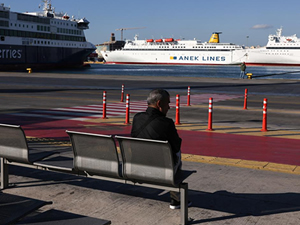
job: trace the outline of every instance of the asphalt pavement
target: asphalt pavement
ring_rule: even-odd
[[[171,93],[171,107],[168,116],[175,120],[175,95],[179,94],[181,99],[179,133],[183,140],[182,152],[184,168],[199,171],[188,179],[190,191],[189,196],[194,205],[189,209],[189,216],[194,219],[194,224],[300,224],[300,167],[300,153],[299,146],[300,130],[299,110],[300,82],[296,80],[267,79],[263,80],[233,79],[149,77],[119,76],[101,76],[81,74],[17,73],[0,73],[0,117],[0,123],[17,124],[22,126],[27,137],[32,140],[61,145],[70,145],[65,130],[74,130],[106,134],[130,134],[130,125],[124,125],[124,103],[120,103],[121,85],[125,84],[125,94],[130,94],[132,111],[130,120],[136,112],[146,109],[145,100],[149,91],[155,88],[165,88]],[[37,213],[52,209],[113,221],[112,224],[179,224],[179,210],[169,210],[169,194],[155,189],[144,188],[44,171],[11,167],[11,180],[16,186],[3,192],[54,202],[44,207]],[[262,132],[262,107],[264,97],[268,99],[267,132]],[[208,121],[208,100],[211,96],[214,100],[213,107],[213,131],[207,131]],[[111,106],[107,119],[102,119],[102,92],[107,91],[107,104]],[[191,106],[186,106],[187,86],[191,87]],[[244,89],[248,90],[247,109],[244,109]]]

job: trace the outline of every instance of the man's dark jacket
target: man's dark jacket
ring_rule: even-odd
[[[137,113],[133,119],[133,123],[131,133],[132,137],[158,140],[167,141],[170,143],[173,153],[174,164],[178,162],[178,158],[175,154],[180,151],[181,145],[181,138],[179,137],[173,121],[172,119],[168,118],[162,113],[157,109],[148,106],[146,112]],[[145,127],[144,124],[146,123],[148,124]]]

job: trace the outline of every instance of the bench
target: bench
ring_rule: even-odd
[[[188,189],[188,184],[183,181],[196,171],[181,171],[175,174],[173,168],[173,159],[171,147],[167,141],[162,141],[107,135],[103,135],[70,131],[66,131],[70,138],[72,145],[73,157],[68,157],[61,162],[56,159],[60,157],[48,157],[56,153],[53,149],[53,146],[42,146],[43,149],[47,149],[48,151],[39,150],[39,148],[29,147],[23,129],[19,126],[0,124],[0,146],[1,168],[1,189],[8,187],[8,164],[16,165],[39,169],[63,172],[99,179],[128,184],[148,187],[171,191],[180,192],[181,206],[181,224],[188,224],[188,209],[187,205]],[[119,143],[119,152],[116,144]]]
[[[188,184],[183,182],[188,177],[196,171],[182,171],[175,175],[173,168],[174,167],[171,147],[167,141],[162,141],[116,136],[114,137],[119,142],[121,157],[119,156],[113,136],[109,135],[102,135],[78,132],[71,131],[67,131],[71,141],[74,153],[74,169],[78,172],[83,172],[90,177],[128,184],[143,186],[171,191],[180,192],[181,206],[181,224],[188,224]]]
[[[27,141],[25,134],[21,126],[10,125],[6,124],[0,124],[0,146],[1,168],[1,189],[8,187],[9,181],[8,164],[17,164],[28,165],[29,167],[34,165],[34,162],[39,161],[55,153],[54,151],[42,151],[37,149],[38,146],[29,147]]]

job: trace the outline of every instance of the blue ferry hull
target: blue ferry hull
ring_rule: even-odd
[[[37,69],[42,70],[42,69],[71,68],[81,67],[86,59],[88,55],[94,51],[94,49],[71,48],[57,47],[31,46],[7,45],[0,45],[0,71],[15,70],[24,70],[27,68]]]

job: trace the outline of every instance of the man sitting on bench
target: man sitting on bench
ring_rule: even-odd
[[[178,134],[173,120],[166,117],[167,113],[169,109],[170,97],[169,93],[165,90],[159,89],[155,89],[149,93],[147,100],[148,107],[146,112],[142,112],[138,113],[134,116],[132,125],[131,136],[137,138],[152,139],[157,140],[168,141],[171,146],[173,154],[174,164],[174,173],[181,169],[181,139]],[[173,209],[180,209],[180,200],[178,192],[170,192],[171,199],[170,208]],[[188,206],[190,206],[192,202],[188,202]]]

